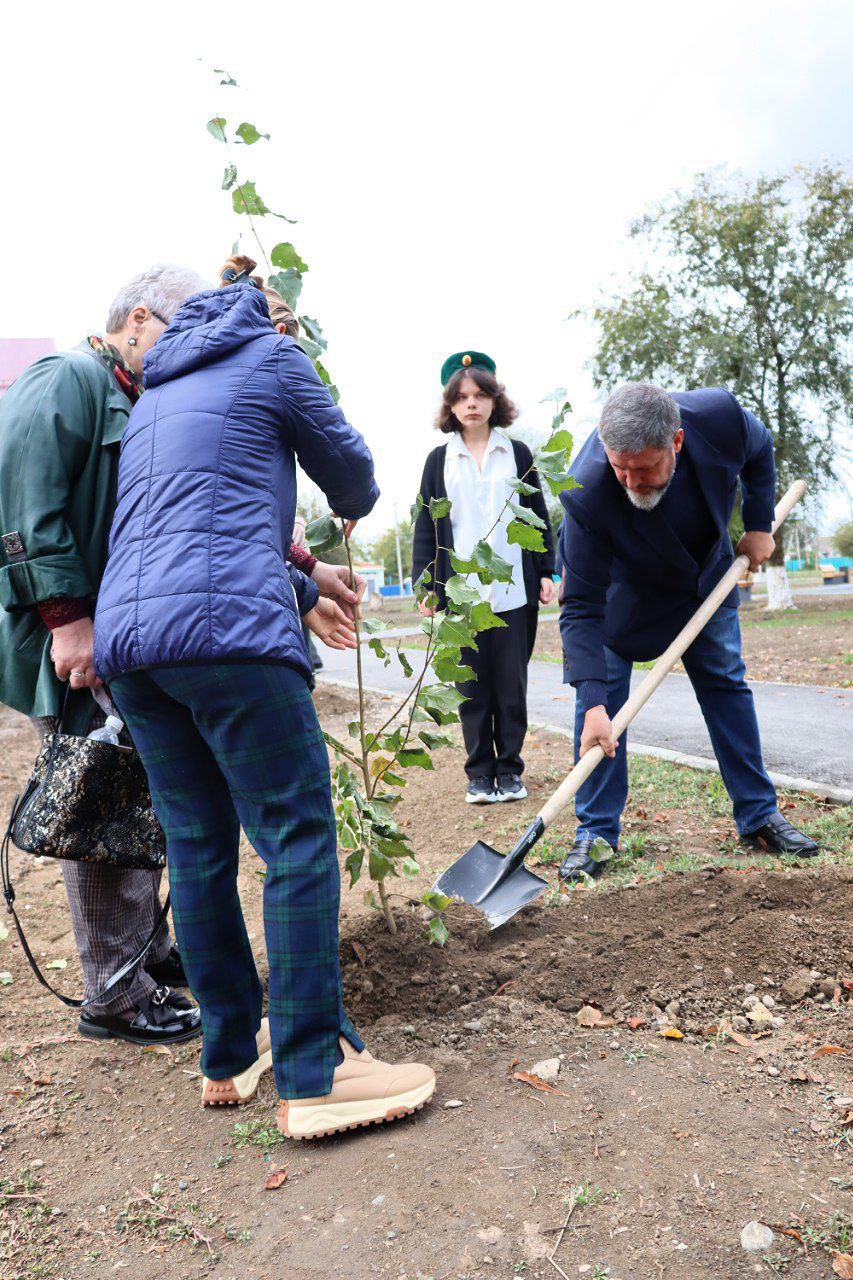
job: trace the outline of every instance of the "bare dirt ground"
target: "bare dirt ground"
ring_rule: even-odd
[[[822,601],[809,598],[792,611],[770,612],[758,601],[740,607],[743,647],[748,679],[847,687],[853,686],[853,609],[850,598],[839,598]],[[540,623],[534,658],[562,662],[562,651],[558,624],[543,618]]]
[[[74,1018],[36,984],[12,935],[0,944],[0,1273],[3,1280],[63,1280],[110,1275],[146,1280],[168,1277],[419,1278],[585,1277],[589,1280],[721,1280],[760,1275],[812,1280],[834,1277],[833,1251],[853,1253],[853,835],[850,812],[795,795],[782,799],[789,817],[820,837],[827,851],[811,864],[794,864],[740,852],[718,778],[652,761],[634,760],[624,848],[600,884],[560,895],[554,866],[571,824],[545,841],[538,870],[555,887],[504,929],[490,935],[468,909],[451,910],[446,948],[428,947],[417,899],[440,869],[478,837],[505,849],[566,770],[564,741],[537,734],[527,744],[529,801],[482,810],[464,806],[460,749],[439,752],[435,772],[412,770],[404,810],[421,868],[419,879],[396,884],[397,939],[363,900],[363,883],[343,895],[341,954],[347,1005],[375,1053],[427,1060],[439,1073],[437,1097],[418,1117],[324,1143],[288,1144],[277,1140],[272,1080],[241,1113],[200,1111],[197,1044],[158,1053],[77,1038]],[[80,984],[58,867],[14,853],[19,905],[43,961],[68,960],[54,975],[72,992]],[[0,721],[0,802],[5,810],[32,763],[35,741],[26,722],[8,713]],[[241,893],[260,968],[265,974],[258,865],[248,848],[241,869]],[[332,733],[353,717],[350,694],[322,688],[317,710]],[[557,1057],[560,1071],[547,1093],[511,1073]],[[752,1219],[771,1225],[774,1241],[758,1253],[741,1250],[740,1231]],[[746,1006],[759,999],[780,1025],[748,1019]],[[277,1190],[264,1189],[269,1174],[284,1168],[288,1178]]]

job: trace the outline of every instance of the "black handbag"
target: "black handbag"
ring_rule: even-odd
[[[39,981],[68,1006],[79,1008],[98,1002],[140,963],[157,934],[170,908],[168,895],[149,938],[139,952],[109,979],[101,991],[85,1000],[66,997],[49,984],[34,959],[13,904],[16,898],[9,871],[10,844],[35,856],[101,863],[113,867],[157,870],[166,865],[165,836],[152,808],[146,773],[137,752],[132,746],[117,745],[63,733],[63,723],[67,701],[67,689],[57,730],[46,735],[25,790],[15,798],[0,851],[3,893],[25,954]]]

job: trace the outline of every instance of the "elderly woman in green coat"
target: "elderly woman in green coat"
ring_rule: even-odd
[[[87,734],[99,712],[91,691],[99,685],[92,666],[94,604],[106,562],[115,498],[120,441],[132,406],[141,391],[142,360],[184,300],[206,286],[192,271],[168,265],[155,267],[130,281],[112,301],[103,337],[91,335],[72,350],[45,356],[28,369],[0,400],[0,701],[31,717],[42,735],[56,727],[67,681],[71,688],[64,724],[70,733]],[[97,863],[61,862],[87,997],[96,993],[128,957],[136,953],[152,931],[159,912],[159,872],[111,868]],[[200,1033],[199,1011],[170,987],[185,984],[179,955],[164,924],[148,953],[147,963],[112,988],[104,1002],[90,1004],[81,1014],[78,1030],[96,1038],[116,1037],[144,1045],[191,1039]]]

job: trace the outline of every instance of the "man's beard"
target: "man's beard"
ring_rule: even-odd
[[[675,473],[677,461],[677,454],[673,462],[672,472],[664,485],[645,494],[640,494],[626,488],[625,491],[631,504],[637,509],[645,511],[651,511],[660,503],[672,483]]]

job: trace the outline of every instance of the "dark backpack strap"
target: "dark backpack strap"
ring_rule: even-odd
[[[31,951],[14,906],[16,894],[10,880],[9,854],[14,823],[20,808],[22,798],[16,795],[0,850],[0,869],[3,893],[8,911],[12,916],[21,945],[28,962],[39,982],[68,1007],[82,1009],[91,1004],[99,1004],[110,991],[139,965],[156,937],[168,914],[170,903],[170,894],[166,898],[159,915],[149,936],[139,951],[114,974],[108,980],[100,991],[86,999],[69,998],[54,988],[41,971]]]

